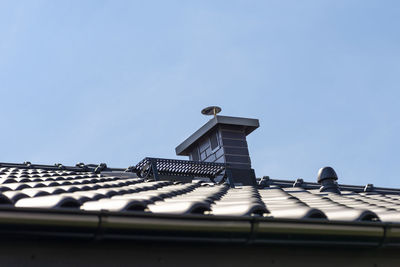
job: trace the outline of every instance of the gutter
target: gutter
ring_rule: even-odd
[[[400,246],[400,225],[380,222],[349,222],[329,221],[321,219],[298,220],[280,219],[247,216],[243,217],[195,215],[160,215],[135,212],[92,212],[61,209],[56,210],[3,208],[0,211],[0,237],[13,239],[18,238],[56,238],[81,239],[102,241],[109,240],[183,241],[188,242],[218,242],[244,244],[269,244],[316,245],[362,247],[395,247]]]

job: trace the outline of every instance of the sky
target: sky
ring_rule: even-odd
[[[0,1],[0,162],[25,162],[48,164],[105,163],[112,168],[134,165],[146,156],[186,159],[175,155],[175,147],[210,119],[200,113],[202,108],[212,105],[222,106],[221,115],[255,118],[260,119],[260,127],[247,137],[253,167],[258,177],[267,176],[277,179],[302,179],[315,183],[319,167],[332,166],[340,177],[338,183],[364,185],[369,183],[385,187],[400,187],[399,165],[400,161],[400,87],[400,1],[339,0],[289,1],[82,1]]]

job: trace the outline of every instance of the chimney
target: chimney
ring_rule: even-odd
[[[189,159],[195,161],[210,162],[227,163],[227,168],[235,184],[250,185],[256,185],[255,173],[251,166],[251,162],[247,145],[246,136],[259,127],[259,121],[255,119],[236,117],[223,116],[217,115],[222,109],[215,106],[211,106],[202,110],[202,114],[207,115],[213,115],[213,118],[211,119],[182,143],[176,147],[176,155],[189,156]]]

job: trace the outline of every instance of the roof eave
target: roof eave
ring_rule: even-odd
[[[59,236],[71,238],[119,239],[170,241],[209,242],[258,243],[263,244],[281,243],[286,244],[322,244],[332,246],[342,245],[357,246],[400,246],[400,225],[377,222],[342,222],[317,219],[302,220],[265,218],[247,216],[235,217],[231,216],[167,215],[146,214],[134,212],[127,213],[109,212],[91,212],[66,210],[20,209],[10,208],[0,210],[0,235],[9,235],[12,228],[12,235],[27,237],[31,236],[40,237]]]

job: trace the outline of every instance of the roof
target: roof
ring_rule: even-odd
[[[189,155],[188,149],[195,143],[205,135],[209,132],[213,130],[218,124],[233,125],[238,125],[244,127],[246,135],[250,134],[252,132],[259,127],[259,120],[257,119],[244,118],[240,117],[236,117],[224,116],[217,115],[211,119],[204,125],[179,145],[175,149],[177,155]]]
[[[216,238],[218,232],[225,239],[234,240],[235,235],[247,238],[260,238],[269,231],[284,234],[284,238],[292,240],[295,235],[287,236],[293,231],[304,238],[304,234],[318,234],[322,240],[321,233],[329,236],[346,235],[346,242],[360,242],[354,235],[370,242],[373,237],[378,244],[389,234],[394,232],[388,231],[386,227],[393,227],[400,230],[400,189],[395,189],[345,185],[340,185],[341,194],[319,191],[320,184],[305,182],[299,179],[295,181],[270,179],[266,177],[259,179],[259,187],[239,186],[232,188],[228,185],[201,181],[187,182],[179,182],[146,180],[122,169],[112,169],[105,166],[94,168],[95,165],[83,165],[75,167],[23,164],[10,164],[0,163],[0,225],[11,222],[26,225],[37,220],[47,227],[62,224],[75,227],[79,226],[90,227],[97,233],[100,224],[104,227],[106,221],[110,222],[115,217],[113,227],[119,229],[131,228],[140,227],[152,227],[158,231],[162,229],[175,232],[172,238],[178,238],[177,231],[188,231],[193,234],[204,231]],[[150,232],[140,232],[141,237],[155,234]],[[261,231],[260,234],[254,235],[254,231]],[[268,242],[274,239],[268,236]],[[106,214],[107,221],[102,217]]]

